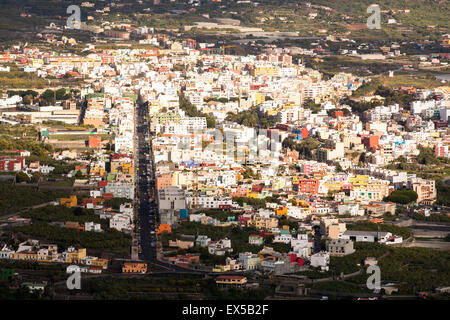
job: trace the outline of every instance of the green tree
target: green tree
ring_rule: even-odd
[[[49,105],[47,104],[53,104],[56,102],[55,99],[55,91],[48,89],[46,91],[42,93],[40,97],[42,100],[43,104]]]
[[[418,196],[416,192],[412,190],[394,190],[387,199],[390,201],[397,203],[403,204],[407,204],[413,202],[417,200]]]
[[[29,177],[26,173],[22,172],[18,172],[16,175],[16,182],[19,183],[24,182],[28,183],[30,182],[30,178]]]
[[[364,151],[363,154],[362,152],[359,158],[359,163],[363,163],[362,164],[366,162],[366,155]]]
[[[33,183],[38,183],[40,180],[42,176],[43,175],[39,172],[35,172],[32,174],[31,181]]]
[[[215,118],[209,114],[205,114],[199,111],[196,106],[191,103],[185,96],[182,92],[179,96],[179,105],[182,110],[185,111],[186,115],[190,117],[205,117],[207,122],[207,127],[210,128],[215,127]]]
[[[75,175],[75,178],[80,179],[84,177],[83,173],[79,170],[78,170]]]
[[[56,94],[56,100],[65,100],[70,98],[71,96],[71,94],[70,93],[66,93],[66,89],[65,88],[61,88],[57,90],[56,91],[55,96]]]

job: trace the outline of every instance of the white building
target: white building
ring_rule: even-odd
[[[312,268],[313,267],[320,267],[322,271],[323,270],[328,270],[328,268],[330,261],[330,254],[327,252],[321,252],[311,255],[310,260]]]
[[[99,223],[90,222],[86,222],[85,225],[85,231],[100,232],[102,231],[101,226]]]
[[[288,234],[284,235],[280,234],[281,235],[278,235],[274,238],[273,243],[282,243],[287,244],[291,243],[292,237],[292,235]]]

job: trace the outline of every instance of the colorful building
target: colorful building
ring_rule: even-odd
[[[122,267],[122,273],[147,273],[148,267],[149,266],[145,263],[131,262],[124,262],[124,263]]]
[[[69,208],[77,206],[77,197],[74,195],[73,195],[68,198],[60,198],[60,204],[61,206],[65,206]]]

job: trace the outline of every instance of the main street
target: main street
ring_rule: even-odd
[[[153,190],[154,184],[152,162],[151,164],[149,145],[149,128],[147,116],[147,105],[140,101],[137,105],[136,120],[136,150],[137,172],[138,180],[137,187],[138,221],[137,223],[139,227],[138,232],[138,242],[140,247],[139,252],[139,256],[141,260],[156,261],[156,220],[155,215],[157,210],[155,204]]]
[[[149,262],[152,265],[177,272],[208,273],[197,270],[186,269],[160,260],[158,256],[158,250],[160,250],[160,244],[157,240],[158,213],[157,204],[157,197],[155,189],[155,171],[151,147],[151,137],[149,127],[147,103],[138,100],[136,111],[136,151],[137,173],[137,182],[136,203],[138,207],[138,221],[135,221],[139,228],[138,231],[139,255],[140,260]]]

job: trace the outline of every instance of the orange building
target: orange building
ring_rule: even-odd
[[[342,117],[344,116],[344,114],[342,110],[337,110],[333,112],[332,115],[333,118]]]
[[[363,138],[363,144],[369,149],[373,149],[379,145],[379,136],[367,136]]]
[[[275,209],[275,213],[278,217],[278,215],[287,216],[288,211],[287,207],[283,207],[281,208]]]
[[[65,224],[65,228],[72,229],[82,230],[85,228],[81,226],[80,226],[78,222],[66,221]]]
[[[169,224],[162,224],[160,225],[159,225],[158,229],[157,234],[160,234],[164,232],[171,233],[171,228]]]
[[[159,174],[156,178],[156,186],[157,190],[160,190],[170,186],[173,186],[172,179],[172,174],[168,173],[164,173],[166,174]]]
[[[148,266],[146,263],[130,262],[124,262],[122,269],[122,273],[145,273],[147,272]]]
[[[295,184],[293,180],[293,190],[299,192],[303,193],[316,194],[318,193],[319,184],[319,180],[317,179],[305,179],[299,178],[296,182]]]
[[[101,146],[101,136],[95,136],[91,135],[90,137],[89,135],[89,147],[92,148],[97,148]]]
[[[60,204],[61,206],[65,206],[69,208],[77,206],[77,197],[74,195],[73,195],[68,198],[60,198]]]

